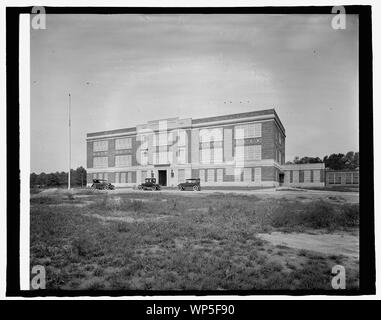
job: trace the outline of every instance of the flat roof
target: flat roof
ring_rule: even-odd
[[[249,118],[259,116],[274,115],[276,121],[285,135],[285,129],[278,116],[274,108],[270,109],[267,109],[255,111],[241,113],[237,113],[219,116],[207,117],[203,118],[193,119],[191,123],[197,125],[210,122],[224,121],[229,120]],[[89,138],[106,135],[111,135],[126,134],[130,133],[132,134],[136,132],[136,127],[130,127],[126,128],[111,130],[87,133],[87,138]],[[149,124],[154,121],[148,121]]]

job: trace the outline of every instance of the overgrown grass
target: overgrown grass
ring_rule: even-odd
[[[322,228],[339,229],[358,225],[358,206],[315,201],[308,204],[284,199],[262,199],[252,196],[217,194],[192,197],[151,193],[137,193],[110,196],[106,193],[93,195],[91,204],[82,207],[49,206],[53,203],[68,202],[64,197],[48,196],[34,201],[31,210],[31,265],[40,264],[46,266],[47,289],[129,289],[166,290],[283,289],[330,289],[330,269],[342,258],[318,255],[307,251],[303,253],[283,246],[274,246],[256,237],[257,232],[267,228],[275,230],[281,229],[296,230],[303,228]],[[350,280],[346,288],[357,287],[358,272],[350,268],[347,272]],[[121,217],[118,221],[97,219],[95,214],[104,217]]]

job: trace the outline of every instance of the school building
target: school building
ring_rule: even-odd
[[[325,175],[324,164],[285,165],[286,131],[275,110],[268,109],[257,111],[196,119],[188,118],[173,118],[149,121],[129,128],[89,133],[87,135],[87,179],[89,186],[95,178],[108,180],[117,187],[132,187],[143,182],[146,177],[155,177],[161,186],[174,186],[188,178],[200,178],[202,186],[259,186],[266,187],[283,185],[300,186],[325,186]]]

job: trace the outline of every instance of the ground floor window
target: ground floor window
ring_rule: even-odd
[[[207,172],[207,181],[209,182],[213,182],[215,181],[214,174],[214,169],[208,169]]]
[[[262,179],[262,173],[261,168],[255,168],[254,171],[254,181],[256,182],[260,182]]]
[[[217,182],[223,182],[223,169],[217,169]]]

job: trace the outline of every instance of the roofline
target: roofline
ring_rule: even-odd
[[[279,117],[274,108],[270,109],[266,109],[257,111],[230,114],[219,116],[201,118],[195,119],[191,119],[191,129],[195,125],[194,127],[201,127],[204,123],[206,127],[208,122],[226,121],[230,120],[231,121],[235,119],[237,120],[246,118],[250,118],[258,116],[274,115],[274,119],[279,126],[285,136],[285,129],[279,118]],[[111,135],[122,135],[131,134],[129,135],[137,134],[137,127],[130,127],[126,128],[111,130],[101,131],[97,132],[87,133],[86,138],[96,138],[100,136]]]

